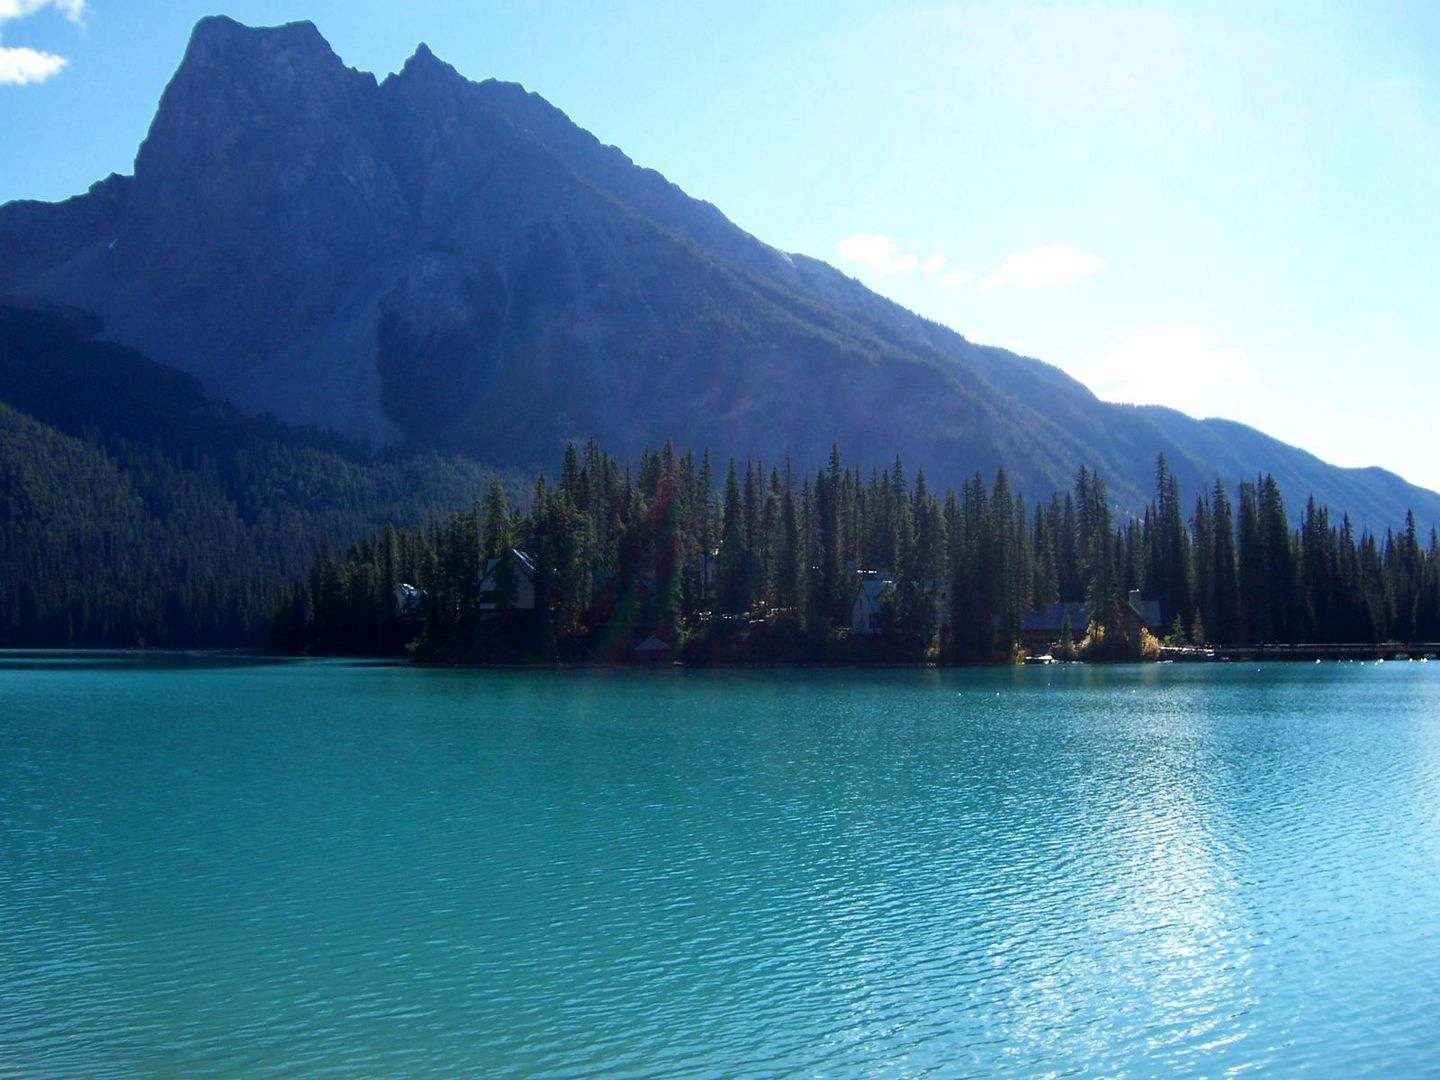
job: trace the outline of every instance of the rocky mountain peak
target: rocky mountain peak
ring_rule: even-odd
[[[244,367],[289,341],[338,303],[351,268],[384,258],[403,229],[404,202],[387,166],[374,77],[346,67],[311,22],[252,29],[222,16],[197,23],[180,67],[164,91],[154,121],[138,153],[127,213],[106,258],[117,281],[143,285],[144,292],[116,305],[123,310],[174,309],[166,325],[135,340],[164,361],[192,352],[197,325],[230,327],[213,354],[217,367]]]
[[[224,16],[209,16],[196,24],[181,63],[171,82],[170,90],[201,90],[204,83],[242,84],[255,90],[266,84],[276,89],[293,90],[311,80],[338,75],[348,70],[311,22],[298,22],[263,28],[248,27]],[[162,98],[161,114],[166,105]]]
[[[254,48],[265,43],[284,42],[291,47],[306,49],[327,55],[334,55],[329,45],[312,22],[305,20],[269,27],[254,27],[243,24],[223,15],[212,15],[200,19],[192,30],[187,54],[197,48],[218,51]]]
[[[438,58],[426,44],[421,42],[410,58],[405,63],[400,74],[406,77],[431,77],[442,76],[465,81],[463,76],[451,65]]]
[[[155,118],[136,159],[136,179],[142,186],[183,164],[194,165],[200,161],[233,160],[240,145],[258,142],[257,133],[272,141],[275,132],[339,121],[352,123],[367,87],[374,88],[373,77],[347,69],[311,22],[298,22],[271,28],[250,28],[223,16],[211,16],[197,23],[180,66],[164,92]]]

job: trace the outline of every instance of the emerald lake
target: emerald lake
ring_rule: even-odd
[[[204,657],[0,653],[0,1077],[533,1076],[1144,1076],[1162,1074],[1440,1075],[1440,663],[1222,665],[875,671],[455,671],[341,661],[246,662]]]

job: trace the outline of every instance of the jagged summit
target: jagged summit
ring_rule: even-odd
[[[467,82],[454,67],[437,57],[423,41],[417,47],[414,52],[406,61],[399,74],[390,78],[445,77]]]
[[[310,21],[265,28],[248,27],[222,15],[205,17],[195,26],[181,64],[162,95],[157,114],[136,158],[137,179],[153,166],[173,156],[192,157],[241,140],[248,130],[297,123],[334,105],[337,98],[358,96],[374,85],[373,77],[349,70]],[[332,114],[329,119],[348,123],[350,116]]]
[[[224,68],[231,74],[240,74],[246,67],[275,75],[283,75],[298,64],[314,63],[343,65],[314,24],[308,21],[299,21],[271,27],[250,27],[223,15],[213,15],[201,19],[193,29],[176,77],[181,79],[188,70]]]
[[[283,40],[293,43],[302,43],[330,52],[330,46],[313,22],[302,20],[266,27],[249,26],[223,14],[216,14],[200,18],[191,31],[190,48],[200,45],[212,48],[222,48],[265,40]]]
[[[200,21],[139,152],[133,179],[108,181],[65,203],[0,206],[0,299],[89,311],[103,319],[106,335],[199,378],[209,393],[245,408],[382,442],[440,447],[525,465],[556,460],[566,440],[594,436],[624,454],[669,440],[728,453],[818,463],[838,440],[859,463],[885,465],[898,454],[943,484],[1005,464],[1016,487],[1033,496],[1068,487],[1080,465],[1101,470],[1123,507],[1148,501],[1155,452],[1164,451],[1182,485],[1193,492],[1243,458],[1247,475],[1270,470],[1285,491],[1307,491],[1373,521],[1400,522],[1395,495],[1257,434],[1105,404],[1052,366],[981,346],[898,307],[820,261],[780,253],[570,121],[560,109],[514,83],[471,82],[423,45],[384,82],[346,67],[311,23],[256,29],[219,16]],[[1440,499],[1423,493],[1408,500],[1425,522],[1440,521]]]
[[[453,68],[439,59],[426,43],[422,41],[416,47],[413,53],[407,60],[404,67],[434,65],[440,65],[453,70]]]

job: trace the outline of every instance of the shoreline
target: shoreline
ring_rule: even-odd
[[[1197,663],[1254,662],[1399,662],[1416,661],[1425,662],[1440,659],[1440,643],[1391,643],[1378,644],[1339,643],[1294,645],[1204,646],[1162,646],[1160,662]]]
[[[679,660],[658,663],[570,660],[509,660],[493,662],[423,659],[391,654],[282,652],[252,647],[222,648],[102,648],[75,646],[0,648],[0,662],[64,658],[75,661],[131,658],[140,660],[170,657],[203,661],[234,661],[240,663],[284,663],[311,660],[353,661],[436,670],[658,670],[981,670],[1026,667],[1105,667],[1157,664],[1259,663],[1440,662],[1440,643],[1388,643],[1384,645],[1343,643],[1318,645],[1209,646],[1163,647],[1159,660],[1131,659],[1088,661],[1014,662],[1005,660],[976,662],[938,661],[811,662],[800,661],[687,663]]]

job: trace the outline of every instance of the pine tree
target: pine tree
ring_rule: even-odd
[[[498,478],[492,478],[488,487],[485,505],[485,520],[482,543],[484,557],[489,558],[497,557],[512,545],[510,519],[505,492]]]
[[[1247,640],[1243,635],[1238,577],[1237,543],[1231,502],[1223,484],[1218,480],[1214,484],[1212,500],[1213,521],[1212,528],[1213,550],[1210,562],[1213,601],[1212,610],[1207,622],[1212,640],[1222,644],[1240,644]]]
[[[750,602],[749,581],[750,553],[747,544],[741,492],[734,461],[730,459],[724,483],[719,566],[717,586],[718,610],[731,615],[738,615],[748,610]]]

